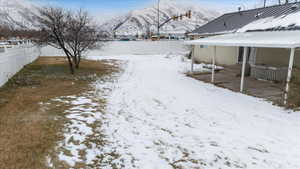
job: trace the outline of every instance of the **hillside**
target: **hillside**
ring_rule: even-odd
[[[219,13],[213,10],[204,9],[204,7],[188,4],[190,5],[180,3],[175,0],[162,0],[160,4],[160,23],[175,15],[187,13],[188,9],[192,11],[192,19],[184,18],[183,20],[175,21],[170,22],[163,26],[161,30],[163,32],[173,33],[178,32],[182,33],[193,30],[193,29],[204,24],[220,15]],[[147,32],[147,31],[156,32],[157,26],[157,7],[158,6],[154,5],[143,9],[134,10],[124,15],[116,17],[103,24],[102,28],[112,33],[114,29],[119,26],[115,34],[124,35],[130,35],[143,34]]]
[[[34,15],[34,11],[36,10],[32,3],[26,0],[0,0],[0,25],[4,25],[7,26],[11,28],[19,28],[17,29],[24,28],[32,28],[34,24],[35,17]]]

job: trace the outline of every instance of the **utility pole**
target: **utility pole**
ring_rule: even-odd
[[[158,8],[157,13],[158,16],[157,17],[157,31],[158,37],[159,39],[160,31],[160,0],[158,0],[157,8],[158,6],[157,10]]]
[[[264,0],[264,9],[266,6],[266,0]]]

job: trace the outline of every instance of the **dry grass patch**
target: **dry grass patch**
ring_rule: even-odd
[[[61,106],[57,107],[54,103],[46,106],[39,103],[47,102],[56,97],[80,94],[90,89],[89,84],[93,82],[99,77],[111,74],[112,73],[118,71],[118,67],[111,64],[115,61],[93,61],[83,60],[80,68],[75,75],[70,75],[68,65],[64,58],[56,57],[44,57],[27,66],[10,80],[4,87],[0,88],[0,168],[11,169],[24,169],[22,168],[38,169],[47,168],[46,163],[46,157],[53,149],[56,143],[62,136],[58,134],[62,128],[65,120],[62,113],[67,107]]]
[[[288,101],[288,108],[291,108],[296,110],[300,110],[300,79],[300,68],[294,68],[292,82],[291,80],[289,96]]]

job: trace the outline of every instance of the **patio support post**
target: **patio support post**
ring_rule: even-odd
[[[215,81],[215,65],[216,51],[216,46],[213,46],[213,51],[212,66],[212,75],[211,82],[214,83]]]
[[[243,92],[244,90],[244,83],[245,71],[247,59],[248,51],[248,47],[244,47],[243,56],[242,70],[241,75],[241,81],[240,88],[240,92]]]
[[[194,57],[192,52],[191,57],[191,73],[195,72],[194,71]]]
[[[286,84],[286,86],[284,98],[284,103],[286,106],[287,102],[289,89],[289,84],[291,80],[292,76],[292,72],[294,61],[295,52],[295,48],[291,48],[290,58],[289,62],[288,73]]]

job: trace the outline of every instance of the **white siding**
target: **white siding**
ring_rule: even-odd
[[[268,48],[258,48],[257,51],[256,60],[256,64],[263,64],[271,66],[286,67],[288,66],[290,53],[290,49],[269,48]],[[300,52],[298,49],[295,54],[295,65],[299,67],[300,67]]]
[[[217,46],[216,63],[216,64],[221,65],[233,65],[237,63],[238,53],[238,48],[236,47],[223,47]],[[195,45],[193,49],[193,56],[195,60],[195,61],[199,62],[210,63],[212,62],[213,48],[214,47],[209,46],[202,48],[198,45]]]

